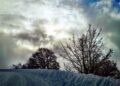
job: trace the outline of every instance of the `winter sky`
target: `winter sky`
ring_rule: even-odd
[[[32,52],[34,52],[39,46],[43,47],[42,46],[50,48],[54,48],[53,44],[54,45],[57,44],[59,40],[63,40],[70,37],[73,33],[77,33],[81,34],[82,33],[88,29],[88,25],[91,24],[95,27],[102,28],[103,28],[102,36],[103,35],[105,46],[107,49],[112,48],[114,51],[114,55],[112,59],[116,62],[117,62],[119,67],[120,67],[120,19],[120,0],[0,0],[0,68],[9,68],[10,65],[20,62],[24,63],[30,56]]]

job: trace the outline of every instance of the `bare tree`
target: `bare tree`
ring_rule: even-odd
[[[79,38],[80,37],[75,37],[75,35],[73,35],[73,37],[68,44],[68,42],[64,43],[66,44],[62,43],[61,44],[63,53],[60,55],[68,61],[72,65],[66,64],[65,63],[66,70],[74,70],[80,73],[87,73],[85,74],[91,73],[103,76],[107,76],[112,74],[114,71],[118,71],[117,66],[116,68],[116,63],[113,63],[115,62],[109,60],[110,56],[111,58],[112,51],[110,48],[109,51],[105,54],[104,55],[102,48],[103,50],[103,46],[102,37],[100,37],[101,29],[92,28],[90,24],[89,27],[88,31]]]

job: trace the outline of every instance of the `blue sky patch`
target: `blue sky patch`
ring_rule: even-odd
[[[117,12],[120,13],[120,0],[112,0],[112,4],[113,8],[117,9]]]

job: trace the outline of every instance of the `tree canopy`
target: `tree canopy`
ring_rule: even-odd
[[[16,68],[29,69],[38,69],[36,68],[45,69],[59,69],[59,64],[56,60],[57,58],[54,54],[54,52],[46,48],[40,48],[36,51],[38,52],[33,53],[32,56],[33,57],[30,57],[27,63],[22,65],[21,64],[15,65],[14,64],[14,68],[15,68],[18,69]]]

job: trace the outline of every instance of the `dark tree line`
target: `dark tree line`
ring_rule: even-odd
[[[65,62],[65,67],[67,71],[77,71],[78,73],[93,74],[101,76],[110,76],[116,78],[120,78],[120,72],[117,67],[116,63],[114,61],[110,60],[111,54],[112,56],[113,50],[111,49],[109,49],[108,52],[103,52],[103,46],[102,37],[100,37],[101,29],[92,28],[90,24],[87,32],[81,36],[76,38],[74,34],[73,37],[68,43],[68,41],[65,43],[61,43],[61,47],[63,47],[59,49],[62,51],[64,51],[59,55],[61,56],[69,62],[69,64],[66,64]],[[60,67],[59,64],[56,60],[57,58],[54,53],[50,50],[46,48],[39,48],[38,51],[37,51],[34,53],[33,54],[25,64],[21,65],[22,64],[14,65],[13,65],[15,69],[39,69],[57,69],[57,71]]]

